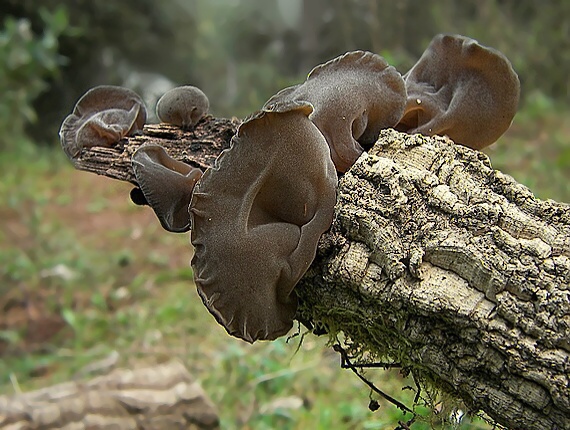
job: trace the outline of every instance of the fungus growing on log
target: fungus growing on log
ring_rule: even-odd
[[[331,156],[338,172],[346,172],[363,152],[362,145],[372,145],[377,138],[381,129],[395,126],[402,117],[406,101],[406,91],[402,76],[379,55],[363,51],[352,51],[316,67],[311,71],[303,84],[283,89],[266,102],[264,109],[270,109],[274,103],[289,101],[307,101],[315,107],[310,118],[323,134],[330,147]]]
[[[190,230],[190,220],[189,207],[193,189],[196,183],[202,175],[202,171],[183,162],[171,158],[161,145],[144,145],[133,154],[131,161],[136,179],[145,200],[154,211],[165,230],[173,232],[185,232]]]
[[[404,76],[408,98],[404,115],[396,129],[410,133],[420,133],[426,135],[446,135],[454,141],[474,149],[481,149],[492,144],[509,128],[518,106],[520,87],[519,79],[508,59],[497,50],[480,45],[477,41],[464,36],[440,34],[434,37],[430,44],[419,60]]]
[[[198,292],[207,308],[228,333],[249,342],[274,339],[287,333],[292,326],[298,303],[293,288],[314,260],[318,239],[331,225],[336,197],[337,177],[326,141],[318,129],[308,118],[313,109],[309,103],[303,102],[276,103],[271,111],[263,110],[253,115],[240,126],[228,149],[219,156],[214,167],[208,169],[196,185],[190,206],[192,228],[191,239],[196,251],[192,262]]]
[[[156,112],[157,116],[162,122],[172,124],[180,127],[184,129],[192,128],[207,114],[209,107],[209,101],[207,97],[199,88],[192,86],[181,86],[172,89],[165,93],[159,100],[156,107]]]
[[[62,147],[64,151],[71,160],[78,157],[83,147],[110,146],[117,143],[123,138],[142,131],[147,115],[143,100],[134,92],[126,88],[114,86],[98,86],[87,91],[76,104],[72,113],[66,117],[61,126],[59,134]]]

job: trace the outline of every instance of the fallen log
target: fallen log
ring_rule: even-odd
[[[174,361],[156,366],[136,369],[117,369],[107,375],[95,378],[86,382],[71,381],[39,390],[11,396],[0,396],[0,428],[5,430],[30,429],[44,430],[53,429],[115,429],[122,430],[141,429],[166,430],[177,429],[200,430],[213,430],[219,428],[219,419],[214,406],[201,387],[192,377],[180,362]]]
[[[306,325],[332,336],[343,332],[347,354],[369,361],[396,362],[420,381],[463,401],[470,411],[483,411],[498,423],[510,428],[539,429],[570,429],[570,205],[536,199],[530,191],[506,174],[493,170],[487,155],[452,143],[448,138],[404,134],[384,129],[377,143],[340,179],[333,226],[321,239],[315,261],[296,288],[301,303],[296,317]],[[136,184],[129,159],[138,147],[148,142],[164,146],[172,157],[201,168],[210,167],[221,150],[226,148],[240,121],[206,117],[189,133],[168,125],[147,125],[143,134],[126,139],[114,148],[89,148],[73,161],[76,168]]]

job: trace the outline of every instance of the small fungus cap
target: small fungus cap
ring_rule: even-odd
[[[458,35],[439,34],[435,37],[416,64],[404,76],[408,97],[405,113],[397,129],[411,133],[421,133],[427,135],[446,135],[457,143],[476,149],[481,149],[493,143],[508,129],[517,110],[520,92],[520,83],[517,75],[508,59],[497,50],[480,45],[476,40]]]
[[[207,170],[196,186],[191,201],[192,232],[191,239],[196,251],[192,262],[198,292],[207,308],[228,333],[249,342],[274,339],[287,333],[292,325],[297,306],[297,299],[293,289],[314,259],[319,238],[331,225],[336,197],[336,174],[325,139],[308,117],[313,107],[305,102],[274,103],[272,110],[264,110],[253,115],[240,126],[228,149],[219,156],[214,167]]]
[[[147,117],[145,105],[141,98],[134,92],[126,88],[114,86],[98,86],[87,91],[77,102],[72,113],[64,119],[59,132],[61,144],[64,151],[71,159],[77,158],[84,147],[92,147],[99,146],[108,147],[117,143],[123,138],[142,131]]]
[[[209,101],[206,95],[199,88],[192,86],[180,86],[170,90],[161,97],[158,102],[156,108],[156,112],[157,116],[162,122],[172,124],[184,128],[192,128],[207,114],[209,107]]]

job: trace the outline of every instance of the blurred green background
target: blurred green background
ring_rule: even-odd
[[[460,2],[449,0],[184,0],[101,2],[79,0],[0,0],[0,298],[0,394],[44,386],[76,376],[92,376],[83,367],[107,358],[114,365],[136,365],[179,357],[198,378],[219,408],[224,428],[268,429],[395,428],[402,414],[384,401],[377,413],[368,411],[369,392],[350,372],[339,369],[337,354],[326,348],[326,340],[308,336],[298,349],[300,337],[252,346],[228,337],[206,311],[195,293],[189,263],[191,252],[187,236],[163,232],[151,212],[128,202],[129,185],[73,170],[60,149],[57,134],[60,123],[85,91],[98,84],[128,85],[144,97],[151,112],[157,97],[176,84],[196,84],[209,96],[213,115],[245,117],[281,88],[303,81],[310,68],[349,50],[362,49],[380,53],[403,74],[417,60],[435,33],[461,33],[502,51],[511,61],[522,83],[521,107],[509,132],[486,151],[495,166],[531,188],[538,197],[570,202],[570,100],[570,1],[471,0]],[[380,387],[409,403],[415,394],[405,386],[414,385],[395,370],[367,372]],[[441,410],[426,423],[414,424],[413,429],[439,427],[448,414]],[[486,428],[482,422],[464,419],[460,428]]]

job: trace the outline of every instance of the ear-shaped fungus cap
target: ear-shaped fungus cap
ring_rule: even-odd
[[[175,125],[184,128],[192,128],[198,123],[201,118],[205,116],[209,108],[209,101],[207,97],[199,88],[192,86],[181,86],[172,89],[165,93],[159,100],[156,107],[156,113],[158,118],[163,122]]]
[[[297,306],[297,300],[293,288],[313,261],[320,236],[330,227],[336,198],[337,177],[325,138],[307,117],[313,109],[308,103],[285,103],[275,107],[272,112],[264,111],[257,113],[243,123],[232,140],[231,147],[220,155],[214,167],[207,170],[196,186],[191,202],[192,231],[191,239],[196,251],[192,263],[199,294],[208,309],[229,334],[250,342],[257,340],[271,340],[285,334],[292,326]]]
[[[72,159],[78,157],[83,147],[104,146],[111,146],[125,137],[143,130],[146,119],[146,109],[142,100],[136,93],[126,88],[114,86],[98,86],[85,93],[76,104],[72,113],[66,117],[61,126],[59,134],[62,147],[65,153]]]
[[[303,84],[284,89],[275,95],[266,102],[264,109],[270,109],[274,103],[288,101],[309,101],[315,108],[310,118],[324,135],[330,147],[331,155],[338,172],[346,172],[364,151],[360,144],[369,145],[375,142],[381,129],[396,125],[403,114],[406,101],[405,86],[401,75],[380,56],[369,52],[355,51],[347,53],[313,69]]]
[[[132,156],[132,164],[137,182],[146,200],[157,216],[165,230],[173,232],[184,232],[190,230],[190,218],[189,207],[193,189],[196,183],[202,175],[202,171],[178,160],[172,159],[160,145],[146,145],[139,148]]]
[[[416,64],[404,75],[408,96],[405,114],[396,129],[412,133],[421,133],[427,135],[446,135],[457,143],[476,149],[481,149],[495,142],[509,127],[516,112],[519,100],[520,86],[519,80],[508,59],[497,50],[480,45],[477,41],[460,35],[439,35],[435,37]]]

